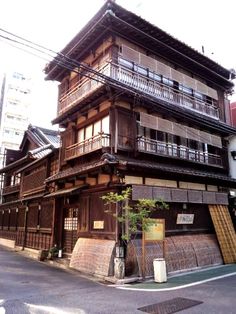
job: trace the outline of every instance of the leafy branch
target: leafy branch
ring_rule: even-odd
[[[152,200],[154,199],[138,199],[137,202],[130,204],[132,188],[128,187],[119,194],[118,193],[110,192],[105,195],[101,197],[105,203],[105,205],[118,204],[120,209],[116,214],[113,213],[110,206],[105,212],[112,215],[114,217],[123,225],[121,239],[128,242],[133,234],[137,234],[139,230],[147,231],[148,227],[154,222],[150,218],[152,212],[158,209],[168,209],[168,205],[164,201],[160,199]]]

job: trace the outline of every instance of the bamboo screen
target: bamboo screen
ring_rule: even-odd
[[[216,90],[210,87],[196,79],[192,78],[192,77],[181,72],[176,70],[168,65],[153,58],[145,55],[125,45],[122,45],[122,56],[126,59],[142,66],[148,69],[164,76],[167,78],[175,80],[177,82],[195,90],[216,100],[218,100],[218,95]]]
[[[207,132],[202,131],[177,123],[171,121],[166,119],[164,119],[154,116],[141,112],[140,115],[140,124],[141,126],[164,132],[186,138],[190,139],[204,143],[217,147],[222,148],[222,144],[220,136],[213,135]]]
[[[220,246],[224,261],[225,264],[231,263],[235,263],[236,261],[236,236],[232,221],[227,206],[219,205],[209,205],[209,209],[210,213],[215,229],[218,241]]]

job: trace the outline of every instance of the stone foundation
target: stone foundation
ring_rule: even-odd
[[[193,269],[203,267],[223,264],[223,261],[218,243],[215,235],[204,234],[200,235],[195,235],[177,236],[167,237],[165,241],[165,258],[168,273],[178,271]],[[141,240],[135,240],[130,243],[127,251],[126,266],[126,275],[137,275],[141,276],[142,262],[142,244]],[[146,243],[146,247],[145,276],[153,276],[153,259],[163,257],[163,247],[161,242]]]
[[[71,256],[70,267],[80,271],[86,273],[99,276],[113,276],[114,272],[114,255],[115,241],[109,240],[92,239],[84,238],[79,238],[77,241]]]

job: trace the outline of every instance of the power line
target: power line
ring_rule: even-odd
[[[59,53],[40,45],[0,28],[0,32],[7,34],[8,36],[0,34],[0,37],[9,42],[15,44],[17,49],[23,49],[18,47],[22,46],[47,56],[47,60],[63,68],[74,72],[90,79],[109,86],[114,87],[118,89],[123,92],[125,92],[141,99],[147,100],[151,105],[157,105],[157,100],[155,96],[150,95],[145,92],[138,90],[134,87],[119,81],[92,68],[86,64],[80,62],[67,56],[60,52]],[[176,108],[167,101],[164,100],[160,101],[159,99],[158,104],[159,107],[171,112],[181,119],[183,114],[179,112],[179,108]],[[186,115],[192,120],[191,113],[187,114]],[[41,55],[37,57],[42,58]]]

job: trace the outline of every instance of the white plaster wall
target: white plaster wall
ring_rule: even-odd
[[[229,163],[229,168],[230,176],[235,179],[236,179],[236,160],[234,160],[231,154],[231,151],[236,151],[236,136],[231,136],[229,139],[228,153]]]

